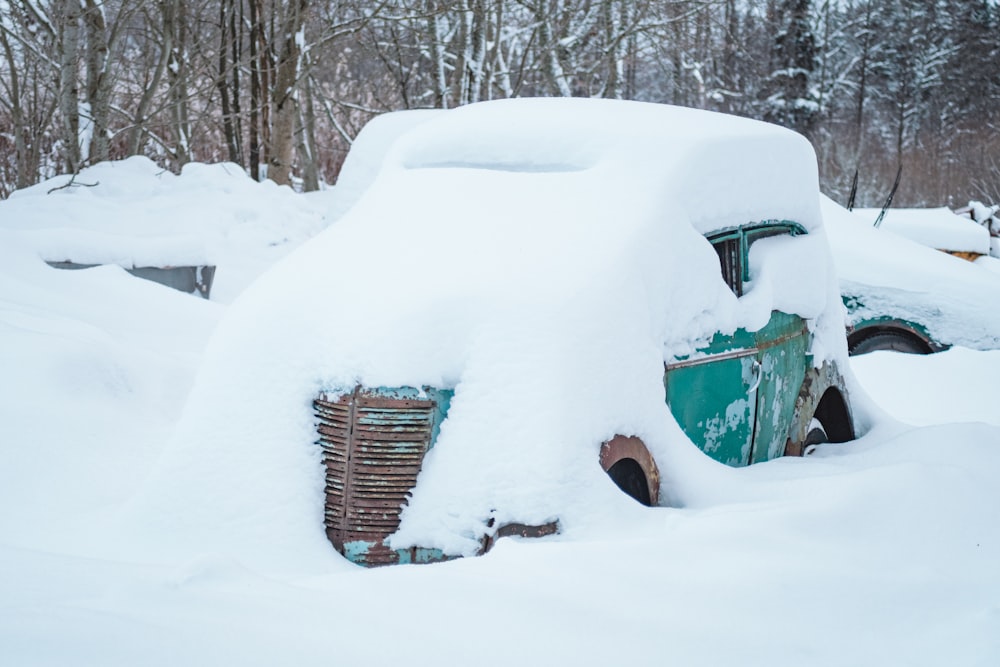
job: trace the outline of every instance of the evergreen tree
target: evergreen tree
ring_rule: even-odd
[[[784,0],[776,7],[773,22],[777,30],[772,49],[772,70],[763,87],[764,96],[763,115],[766,120],[791,128],[805,135],[810,135],[817,119],[819,109],[817,95],[812,79],[816,64],[816,46],[810,23],[811,0]]]

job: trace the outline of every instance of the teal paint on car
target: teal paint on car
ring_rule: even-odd
[[[842,298],[848,313],[849,324],[847,333],[849,351],[852,356],[880,350],[885,350],[919,354],[928,354],[948,349],[950,345],[937,339],[923,323],[910,319],[885,315],[864,314],[867,309],[860,297],[845,295]]]
[[[812,360],[808,353],[811,340],[805,321],[797,315],[774,311],[767,325],[755,333],[740,329],[729,335],[718,334],[694,355],[667,363],[664,378],[667,403],[682,429],[706,454],[727,465],[738,466],[769,460],[784,454],[794,416],[796,400]],[[721,231],[709,237],[719,256],[723,275],[736,295],[742,295],[745,283],[752,280],[749,265],[749,248],[756,241],[777,236],[798,236],[806,233],[799,224],[786,221],[769,221]]]

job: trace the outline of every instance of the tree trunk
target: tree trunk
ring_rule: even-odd
[[[604,59],[605,81],[602,93],[602,97],[608,98],[621,99],[622,95],[622,80],[620,68],[621,62],[620,54],[622,41],[619,34],[620,29],[615,0],[602,0],[601,9],[601,20],[604,30]],[[623,6],[620,10],[625,11]]]
[[[228,76],[231,68],[234,71],[238,70],[238,62],[234,60],[231,65],[228,58],[230,49],[230,42],[235,40],[236,34],[229,29],[233,24],[233,17],[235,10],[232,0],[227,0],[219,3],[219,23],[220,41],[218,55],[218,68],[217,87],[219,91],[222,110],[223,132],[230,162],[239,163],[233,108],[230,101],[229,80]]]
[[[109,71],[111,47],[106,19],[104,13],[104,3],[99,3],[94,0],[84,0],[85,10],[83,14],[83,20],[86,31],[86,73],[87,93],[86,97],[90,113],[91,129],[86,153],[92,163],[108,160],[110,156],[110,118],[112,87],[112,81]]]
[[[62,152],[65,169],[70,173],[77,173],[81,167],[79,100],[77,70],[79,46],[79,25],[81,17],[81,6],[79,0],[62,0],[59,6],[61,10],[58,23],[60,30],[59,51],[59,105],[62,123]]]
[[[187,50],[187,19],[184,3],[178,0],[168,0],[167,5],[171,7],[173,38],[173,47],[168,68],[168,78],[170,82],[170,108],[175,140],[174,153],[175,163],[178,169],[191,161],[191,137],[189,115],[188,75]]]
[[[297,144],[297,151],[302,172],[303,190],[307,192],[319,190],[319,175],[315,131],[316,122],[311,82],[307,79],[302,80],[301,93],[304,98],[298,107],[296,135],[298,139]],[[307,70],[309,66],[307,62],[304,66]]]
[[[273,123],[269,156],[268,178],[281,185],[291,185],[291,174],[295,143],[295,123],[297,112],[297,102],[295,92],[298,84],[301,50],[304,43],[303,21],[308,4],[308,0],[291,0],[286,9],[286,14],[279,23],[282,41],[281,50],[277,63],[272,99],[273,109]]]
[[[444,42],[446,34],[446,22],[442,11],[435,0],[426,0],[425,9],[428,15],[428,25],[434,65],[434,106],[443,109],[449,108],[450,93],[447,74],[447,55],[446,46]]]
[[[250,79],[249,141],[249,168],[251,177],[255,180],[260,180],[260,167],[261,157],[259,132],[260,128],[260,111],[262,106],[261,75],[259,68],[258,45],[262,28],[258,10],[261,0],[248,0],[250,26],[249,47]]]
[[[559,45],[553,34],[552,27],[552,15],[558,7],[554,2],[551,6],[548,0],[539,0],[535,10],[538,23],[538,36],[539,48],[544,64],[544,73],[551,89],[559,95],[565,97],[572,97],[572,89],[559,60],[558,53]]]
[[[152,103],[162,81],[172,50],[172,33],[168,26],[161,8],[169,3],[161,3],[160,22],[161,27],[159,48],[160,54],[154,71],[150,80],[146,84],[133,118],[133,124],[129,131],[127,151],[129,155],[137,155],[141,153],[147,137],[147,129],[148,117]]]
[[[14,53],[9,42],[5,31],[0,30],[0,44],[3,48],[4,57],[7,63],[10,82],[7,88],[11,99],[6,102],[0,97],[0,107],[7,107],[10,114],[13,127],[16,166],[15,187],[20,188],[25,187],[31,183],[26,178],[28,146],[26,139],[28,129],[25,122],[17,65],[15,64]],[[0,199],[5,195],[3,183],[0,183]]]

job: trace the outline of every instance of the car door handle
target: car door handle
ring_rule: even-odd
[[[762,376],[762,370],[761,363],[756,359],[752,359],[752,366],[754,379],[752,384],[747,391],[748,394],[753,394],[758,388],[761,382]]]

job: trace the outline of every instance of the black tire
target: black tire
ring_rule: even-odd
[[[864,337],[851,343],[849,347],[849,355],[854,356],[882,350],[914,354],[931,354],[930,346],[910,335],[889,331],[882,331]]]
[[[814,451],[817,445],[828,443],[830,442],[826,429],[820,421],[815,417],[813,417],[809,426],[805,439],[800,443],[796,443],[790,440],[787,442],[785,450],[784,456],[803,457],[809,455]]]
[[[819,421],[814,418],[810,427],[810,429],[802,446],[802,456],[806,456],[812,453],[817,445],[829,443],[830,441],[825,428]]]

